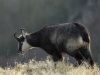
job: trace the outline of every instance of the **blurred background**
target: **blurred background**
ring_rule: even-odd
[[[62,23],[71,22],[79,22],[85,25],[88,29],[90,33],[91,39],[91,47],[93,58],[96,63],[100,64],[100,0],[0,0],[0,66],[2,67],[13,66],[15,61],[18,62],[29,62],[27,61],[33,58],[37,60],[42,60],[46,59],[47,54],[41,49],[39,48],[35,48],[29,51],[23,56],[17,54],[17,42],[13,35],[16,32],[20,33],[19,29],[23,27],[24,28],[30,33],[30,32],[34,32],[37,31],[43,27],[50,24]],[[65,56],[73,59],[67,55]]]

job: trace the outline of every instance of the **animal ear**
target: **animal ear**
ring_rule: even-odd
[[[20,28],[23,38],[24,37],[25,39],[27,31],[23,28]]]

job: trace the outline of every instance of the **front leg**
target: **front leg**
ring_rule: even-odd
[[[55,53],[52,57],[54,62],[60,61],[64,60],[62,58],[62,55],[55,55]]]
[[[57,63],[58,61],[62,61],[63,59],[61,53],[59,53],[55,52],[54,54],[53,52],[52,58],[53,58],[55,69],[57,67]]]

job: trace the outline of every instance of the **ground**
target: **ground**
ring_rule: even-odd
[[[24,64],[15,62],[15,66],[14,67],[10,67],[10,66],[5,68],[1,68],[0,66],[0,75],[100,75],[100,70],[97,66],[96,64],[94,68],[94,69],[89,68],[88,64],[86,63],[85,63],[82,65],[78,67],[73,67],[73,64],[72,64],[68,62],[69,63],[62,62],[58,62],[56,68],[54,66],[54,62],[52,60],[48,59],[44,61],[37,61],[33,59],[31,60],[27,63],[22,63]]]

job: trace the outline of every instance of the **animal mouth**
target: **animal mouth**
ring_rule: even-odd
[[[26,52],[25,51],[22,51],[18,52],[18,54],[24,55]]]
[[[23,55],[27,52],[24,51],[21,51],[20,54]]]

